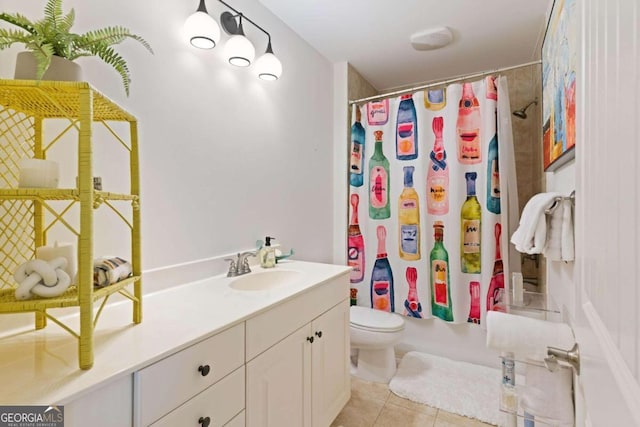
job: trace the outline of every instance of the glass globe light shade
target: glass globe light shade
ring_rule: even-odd
[[[281,76],[282,72],[282,65],[280,61],[272,52],[267,52],[258,58],[255,64],[256,70],[260,79],[271,81],[277,80]]]
[[[243,67],[249,66],[255,57],[255,49],[251,41],[241,34],[236,34],[229,39],[225,44],[225,50],[228,61],[233,65]]]
[[[216,46],[216,45],[220,39],[220,28],[218,24],[208,13],[201,11],[196,11],[188,17],[184,24],[185,32],[190,43],[195,47],[203,49],[211,49]]]

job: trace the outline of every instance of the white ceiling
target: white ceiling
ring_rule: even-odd
[[[311,45],[332,62],[348,61],[372,84],[381,91],[413,84],[526,63],[540,58],[539,43],[543,36],[546,24],[545,17],[553,0],[295,0],[259,0],[269,9]],[[429,51],[415,51],[408,40],[414,32],[438,26],[448,26],[454,34],[454,43],[441,49]]]

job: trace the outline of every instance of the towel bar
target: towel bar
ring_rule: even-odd
[[[550,207],[545,210],[545,214],[552,214],[559,205],[560,202],[564,200],[569,200],[572,202],[572,206],[575,202],[575,190],[573,190],[570,194],[569,196],[560,196],[555,198],[553,203]]]

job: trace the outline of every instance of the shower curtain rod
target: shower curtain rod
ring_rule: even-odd
[[[491,70],[473,74],[456,77],[438,82],[418,86],[410,88],[387,93],[349,101],[349,105],[351,105],[367,101],[371,101],[399,95],[420,90],[426,89],[431,87],[444,85],[455,82],[468,79],[480,77],[487,75],[524,67],[532,65],[536,65],[541,63],[541,60],[538,60],[518,65]]]

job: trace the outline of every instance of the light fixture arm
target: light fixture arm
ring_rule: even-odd
[[[231,16],[235,22],[235,17],[240,16],[241,21],[243,19],[251,23],[255,27],[264,33],[268,36],[270,43],[270,34],[260,26],[253,21],[245,15],[222,0],[217,0],[236,14],[235,16],[225,11],[222,15],[226,17],[221,19],[221,23],[224,30],[231,34],[235,34],[238,30],[237,26],[234,30],[234,27],[228,28],[228,20]]]
[[[267,47],[265,51],[265,53],[269,53],[273,54],[273,51],[271,43],[271,38],[269,34],[267,32],[268,38],[268,43]]]
[[[197,9],[197,12],[201,12],[208,13],[207,8],[206,10],[205,0],[200,0],[199,5]]]

